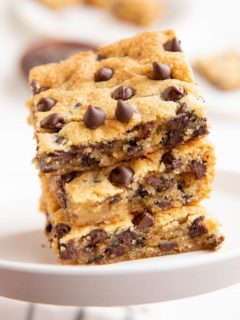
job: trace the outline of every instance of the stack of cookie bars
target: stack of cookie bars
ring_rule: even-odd
[[[182,52],[180,44],[172,30],[164,32],[149,32],[100,48],[95,52],[81,52],[58,64],[51,64],[34,68],[30,74],[30,83],[33,93],[29,105],[37,143],[36,161],[42,186],[41,209],[46,215],[47,223],[46,232],[60,263],[67,264],[101,264],[203,249],[213,250],[219,247],[224,238],[219,230],[219,225],[199,203],[203,199],[209,196],[214,175],[214,153],[212,145],[207,141],[208,127],[203,100],[194,82],[192,72]]]

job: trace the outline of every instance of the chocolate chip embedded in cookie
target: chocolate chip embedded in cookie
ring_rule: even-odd
[[[111,79],[114,73],[114,70],[112,68],[106,67],[104,67],[100,69],[95,73],[94,78],[96,82],[107,81]]]
[[[95,129],[104,123],[106,118],[105,112],[100,108],[99,107],[95,107],[91,105],[90,104],[86,112],[83,117],[83,121],[84,121],[86,127],[91,129]]]
[[[169,101],[174,101],[174,102],[178,101],[183,97],[185,93],[183,88],[178,86],[171,86],[166,89],[165,90],[162,95],[164,100]]]
[[[45,118],[40,122],[41,128],[48,129],[54,132],[58,132],[64,125],[65,121],[63,117],[59,114],[57,113],[53,113]]]
[[[108,236],[106,232],[102,229],[95,229],[93,230],[87,234],[87,238],[88,236],[91,240],[91,244],[90,242],[91,245],[95,245],[100,242],[106,240]]]
[[[43,97],[45,98],[41,98],[37,104],[36,108],[37,108],[38,111],[43,112],[50,111],[54,106],[57,102],[57,101],[51,98]]]
[[[135,92],[135,91],[132,87],[126,86],[121,86],[119,87],[113,91],[112,96],[113,99],[118,100],[127,100],[133,97]]]
[[[153,62],[152,66],[153,68],[153,72],[152,79],[157,80],[163,80],[170,79],[171,77],[171,70],[169,66],[165,64],[162,64],[157,62]]]
[[[113,184],[117,186],[120,186],[127,187],[133,182],[134,172],[131,168],[123,166],[119,166],[112,170],[109,176],[109,181]]]
[[[38,80],[33,79],[30,83],[30,85],[33,95],[36,95],[44,91],[48,90],[48,88],[43,86],[42,88],[37,81]]]
[[[116,119],[121,122],[124,123],[126,123],[130,121],[133,116],[133,115],[135,111],[134,107],[128,103],[126,102],[121,101],[123,100],[118,100],[117,105],[115,112]]]
[[[70,232],[71,228],[71,227],[65,224],[61,223],[60,223],[56,225],[55,230],[55,231],[57,238],[61,238],[63,237]]]
[[[164,48],[166,51],[177,52],[182,52],[181,43],[179,39],[175,38],[169,41],[164,44]]]
[[[207,169],[206,164],[207,163],[203,163],[196,160],[193,160],[190,165],[190,168],[192,172],[193,172],[197,179],[202,179],[206,174]]]
[[[144,230],[149,228],[153,226],[154,224],[154,218],[150,213],[146,212],[138,214],[133,218],[132,223],[139,229]]]
[[[127,230],[122,232],[116,237],[120,240],[120,242],[128,246],[133,245],[134,241],[137,239],[137,235],[133,231]]]
[[[208,230],[204,222],[205,219],[204,216],[200,216],[193,221],[189,227],[189,234],[191,237],[192,238],[200,237],[201,236],[208,233]]]
[[[76,176],[76,172],[69,172],[71,173],[67,173],[61,176],[61,181],[64,183],[70,183]]]

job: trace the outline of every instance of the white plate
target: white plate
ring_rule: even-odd
[[[136,34],[145,30],[157,30],[173,27],[178,23],[185,23],[187,16],[192,5],[190,0],[184,0],[180,1],[176,0],[170,0],[166,1],[166,8],[162,16],[160,16],[158,20],[148,28],[135,26],[129,23],[123,22],[115,18],[105,10],[103,10],[88,6],[75,6],[71,8],[55,11],[49,9],[36,0],[21,0],[21,5],[19,5],[19,1],[14,2],[14,8],[17,15],[26,26],[38,34],[56,38],[72,40],[79,40],[95,44],[101,44],[110,42]]]
[[[240,190],[240,175],[234,173],[218,172],[212,199],[206,203],[215,215],[223,222],[226,241],[222,249],[216,252],[199,252],[148,259],[103,266],[63,266],[57,265],[43,233],[43,218],[37,211],[37,202],[39,193],[37,177],[20,176],[16,177],[5,177],[2,181],[0,193],[1,201],[0,270],[0,295],[6,297],[34,302],[51,304],[87,306],[110,306],[148,303],[181,298],[209,292],[231,285],[240,281]],[[45,243],[46,247],[40,246]]]

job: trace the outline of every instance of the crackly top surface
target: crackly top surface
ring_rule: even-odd
[[[194,82],[192,72],[182,52],[175,50],[180,50],[173,30],[164,32],[147,32],[132,38],[123,40],[107,46],[99,48],[96,52],[81,52],[60,63],[46,65],[34,68],[30,73],[30,82],[32,86],[34,95],[29,101],[29,105],[32,112],[38,141],[39,153],[55,151],[56,146],[55,141],[57,136],[64,137],[67,141],[62,150],[68,150],[70,146],[86,145],[103,141],[110,141],[122,139],[128,130],[141,123],[152,121],[162,122],[175,117],[180,103],[185,103],[187,111],[193,112],[200,117],[205,117],[204,103]],[[118,103],[117,99],[112,97],[114,91],[121,86],[131,88],[133,93],[131,97],[124,102],[130,104],[134,111],[132,116],[128,122],[122,122],[116,119],[115,111]],[[94,129],[88,128],[83,120],[89,105],[99,108],[105,113],[105,121]],[[61,119],[61,126],[57,130],[47,129],[42,126],[40,122],[56,112]],[[184,93],[178,100],[166,99],[165,89],[174,86],[182,88]],[[48,110],[40,111],[38,106],[41,98],[50,98],[55,102]],[[153,63],[168,65],[171,73],[170,77],[166,76],[166,70],[154,70]],[[163,80],[156,80],[152,78],[162,78],[167,77]],[[102,72],[102,68],[107,68],[107,72]]]

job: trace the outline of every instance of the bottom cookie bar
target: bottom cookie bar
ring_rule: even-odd
[[[104,264],[150,257],[201,250],[213,250],[218,249],[225,237],[219,232],[219,223],[210,217],[206,209],[200,206],[191,206],[174,209],[165,210],[153,215],[147,212],[143,212],[128,216],[123,222],[107,225],[102,224],[83,227],[73,227],[69,224],[61,210],[51,215],[47,214],[47,221],[46,232],[58,259],[58,262],[62,264]]]

